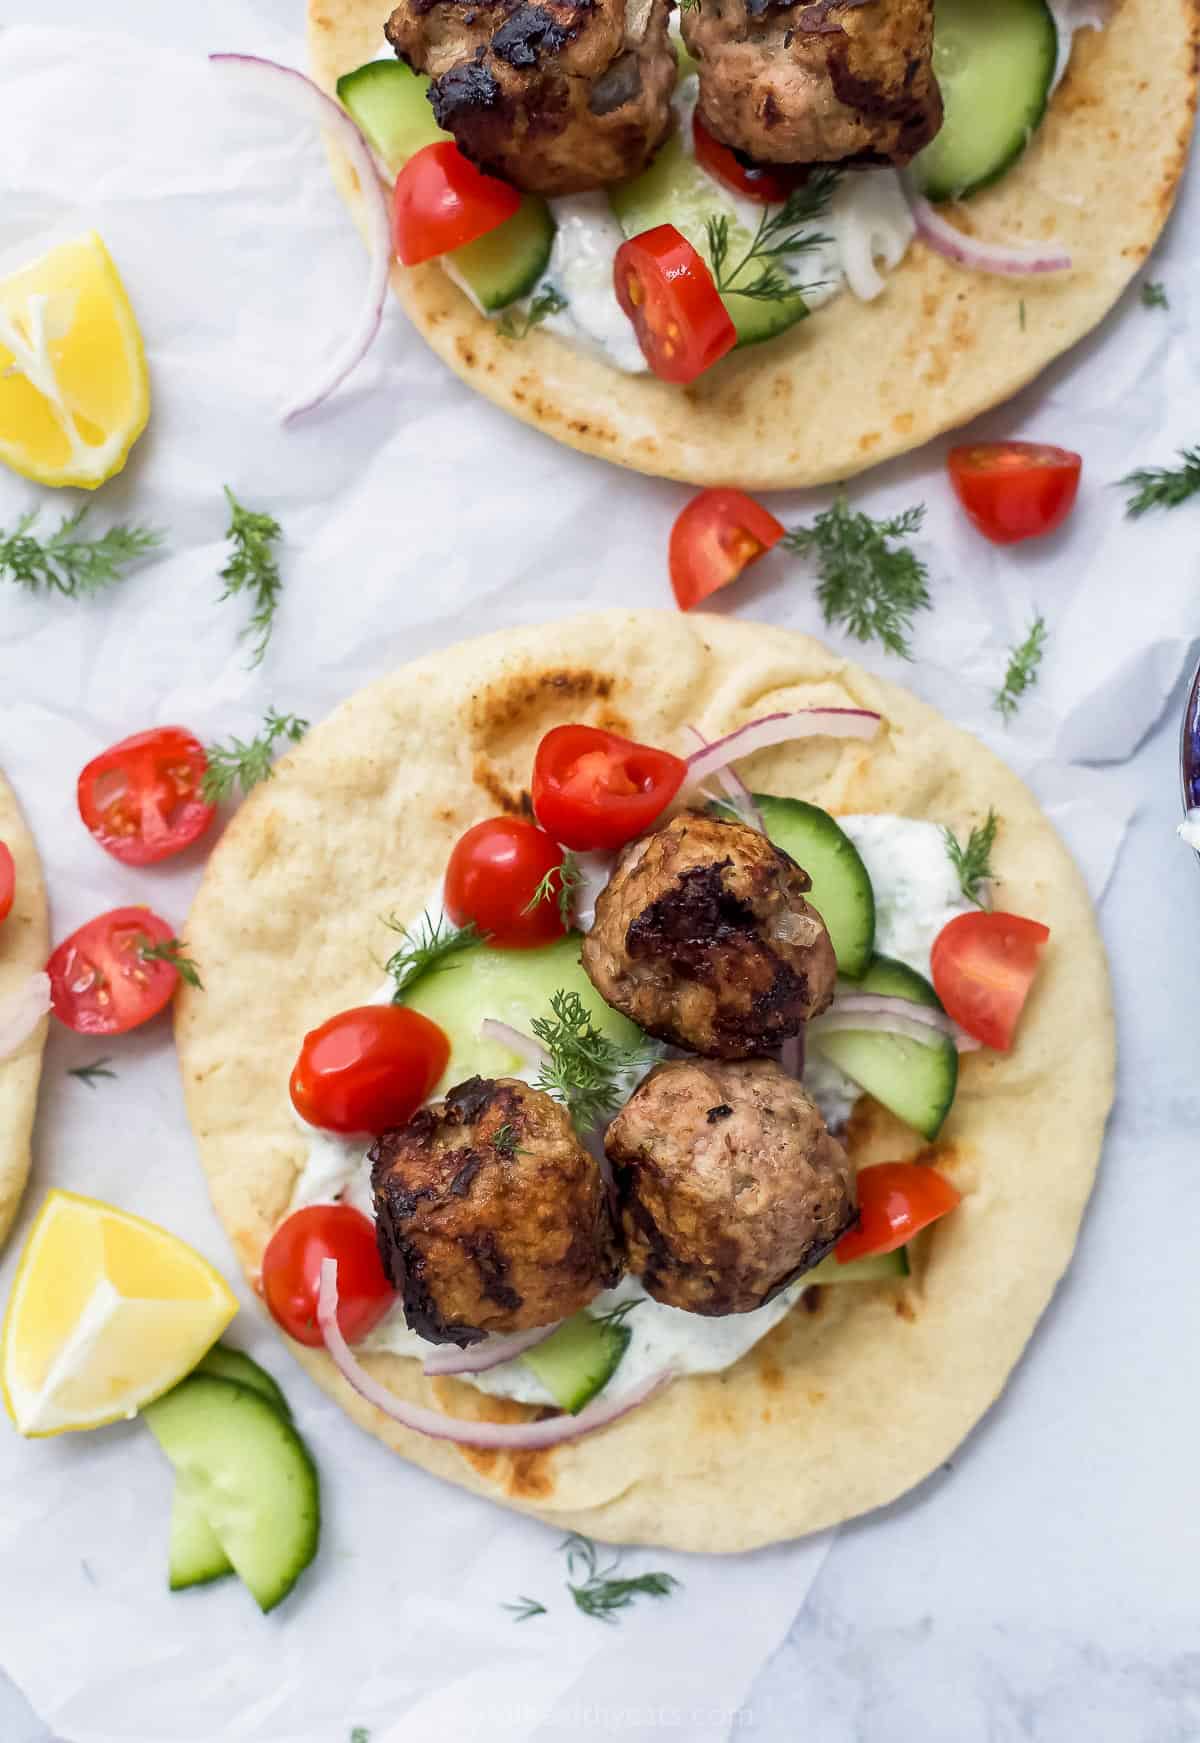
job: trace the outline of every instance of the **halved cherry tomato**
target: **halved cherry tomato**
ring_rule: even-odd
[[[369,1219],[348,1204],[315,1204],[295,1211],[276,1229],[262,1256],[261,1292],[271,1314],[291,1338],[312,1348],[324,1342],[316,1319],[321,1261],[332,1257],[338,1263],[338,1326],[349,1344],[361,1339],[378,1324],[395,1302],[395,1293],[386,1277],[378,1252],[375,1230]]]
[[[299,1115],[311,1125],[345,1134],[378,1134],[407,1122],[433,1089],[449,1062],[450,1044],[442,1029],[418,1012],[393,1005],[371,1005],[343,1011],[306,1035],[290,1080],[291,1099]]]
[[[720,141],[706,127],[697,108],[693,114],[693,137],[696,160],[704,170],[741,196],[762,204],[783,203],[794,190],[805,182],[809,174],[807,166],[756,163]]]
[[[835,1249],[838,1263],[848,1263],[871,1255],[891,1252],[907,1243],[917,1232],[953,1209],[961,1202],[961,1193],[932,1167],[917,1163],[881,1163],[859,1170],[856,1185],[861,1222],[840,1239]]]
[[[642,352],[652,371],[663,380],[684,384],[696,379],[735,346],[738,334],[704,259],[673,225],[663,224],[622,243],[614,260],[614,286],[621,308],[632,323]]]
[[[414,153],[396,178],[393,207],[393,236],[396,255],[405,266],[412,266],[444,254],[494,230],[518,211],[522,196],[512,185],[481,171],[450,141],[437,141]]]
[[[6,919],[14,904],[16,880],[15,865],[12,854],[6,843],[0,840],[0,924]]]
[[[1054,446],[1010,440],[951,448],[947,462],[952,484],[971,521],[981,533],[995,543],[1009,544],[1046,535],[1062,525],[1076,501],[1083,463],[1080,454]]]
[[[771,514],[745,493],[725,488],[704,490],[685,506],[672,528],[669,546],[669,569],[673,591],[679,608],[687,611],[735,579],[747,567],[777,544],[787,529]]]
[[[72,933],[54,951],[47,964],[53,1012],[64,1025],[82,1034],[108,1035],[126,1032],[150,1020],[168,1003],[179,983],[179,971],[167,961],[143,959],[141,947],[167,944],[174,938],[173,928],[146,907],[131,906],[103,913]]]
[[[97,842],[118,860],[131,865],[148,865],[174,855],[193,843],[210,826],[217,808],[201,799],[200,790],[208,759],[199,739],[182,727],[162,727],[136,734],[117,743],[86,764],[77,781],[77,801],[82,820]]]
[[[616,850],[648,828],[676,795],[687,773],[687,763],[670,753],[642,745],[596,727],[575,723],[554,728],[543,737],[535,757],[532,784],[533,810],[544,828],[557,840],[573,850]]]
[[[444,900],[447,913],[456,926],[474,923],[492,945],[501,948],[531,948],[561,938],[566,930],[559,907],[563,850],[545,830],[521,818],[499,816],[473,826],[461,837],[451,853],[445,878]]]
[[[1050,935],[1047,926],[1010,913],[978,911],[955,917],[941,930],[932,947],[931,967],[934,986],[949,1016],[985,1045],[1004,1052],[1011,1048],[1015,1031],[1038,967],[1040,955]]]

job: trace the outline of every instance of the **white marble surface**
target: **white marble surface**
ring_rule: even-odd
[[[746,1562],[730,1580],[739,1612],[771,1593],[761,1659],[799,1608],[791,1633],[747,1688],[737,1720],[702,1733],[784,1743],[799,1733],[823,1743],[1162,1743],[1200,1734],[1200,1662],[1195,1651],[1194,1358],[1200,1314],[1191,1261],[1200,1203],[1190,1021],[1200,955],[1200,866],[1177,843],[1176,729],[1183,695],[1168,696],[1196,631],[1198,507],[1136,529],[1122,520],[1112,477],[1194,439],[1200,349],[1187,298],[1200,200],[1194,190],[1157,267],[1173,294],[1171,315],[1145,313],[1132,295],[1095,338],[984,429],[1078,443],[1089,459],[1081,508],[1068,533],[1039,548],[1001,555],[980,544],[950,506],[940,471],[944,443],[873,476],[862,495],[876,510],[925,498],[936,612],[920,623],[913,669],[878,660],[1031,770],[1101,887],[1125,815],[1138,811],[1101,910],[1116,977],[1122,1048],[1119,1099],[1096,1198],[1069,1276],[1005,1397],[946,1470],[892,1510],[842,1530],[829,1553]],[[29,803],[48,862],[58,934],[128,888],[81,833],[63,798],[86,754],[151,719],[185,718],[211,737],[250,727],[267,700],[316,715],[399,659],[502,621],[534,622],[585,603],[665,604],[665,534],[685,492],[572,456],[512,424],[447,378],[391,315],[379,350],[335,408],[289,437],[271,423],[288,364],[357,279],[344,218],[326,187],[319,149],[263,117],[273,169],[257,161],[250,124],[229,133],[229,186],[213,184],[199,105],[156,141],[149,120],[173,93],[145,92],[141,108],[101,77],[89,92],[91,126],[130,126],[129,155],[144,154],[144,200],[90,139],[86,117],[54,112],[54,95],[77,89],[93,49],[62,38],[63,77],[17,119],[0,35],[0,255],[97,206],[145,307],[159,404],[151,438],[101,507],[168,516],[181,550],[89,616],[0,601],[0,756]],[[188,51],[238,47],[299,59],[298,0],[210,0],[201,15],[140,0],[56,0],[52,19],[31,0],[0,0],[0,22],[118,33]],[[288,595],[266,669],[247,675],[212,580],[222,556],[208,501],[236,452],[245,495],[279,510],[289,532]],[[133,1145],[160,1148],[175,1176],[147,1166],[132,1206],[185,1228],[221,1264],[229,1257],[198,1187],[164,1039],[147,1034],[122,1048]],[[88,1143],[96,1103],[61,1077],[85,1052],[58,1033],[49,1054],[33,1203],[51,1180],[117,1196],[130,1190],[120,1155]],[[0,1448],[0,1665],[30,1597],[3,1572],[20,1547],[22,1512],[118,1452],[107,1447]],[[287,1635],[217,1634],[218,1609],[195,1611],[194,1647],[236,1636],[252,1677],[254,1640],[298,1640],[316,1617],[333,1627],[353,1591],[345,1555],[358,1546],[340,1502],[324,1573]],[[1009,735],[988,711],[988,689],[1036,603],[1053,632],[1043,683]],[[580,1670],[579,1690],[609,1682],[606,1735],[700,1737],[699,1727],[625,1720],[612,1688],[656,1689],[633,1628],[609,1661]],[[327,1412],[290,1368],[288,1386],[345,1486],[384,1480],[384,1455]],[[813,630],[820,622],[804,575],[773,561],[729,601],[741,614]],[[72,1556],[51,1560],[35,1595],[47,1625],[74,1628],[84,1653],[94,1602]],[[694,1646],[669,1644],[699,1669],[721,1630],[719,1595],[698,1571],[676,1617],[698,1619]],[[178,1731],[109,1730],[122,1743],[271,1737],[250,1715],[209,1733],[181,1711]],[[433,1695],[420,1716],[373,1729],[372,1743],[466,1738]],[[211,226],[233,231],[257,187],[264,230],[234,258],[205,245]],[[140,888],[180,915],[197,869],[193,862],[144,878]],[[46,1736],[0,1683],[0,1743]],[[302,298],[277,269],[291,229],[312,252]],[[31,493],[0,474],[0,526],[27,505]],[[139,1568],[106,1570],[133,1619]],[[513,1521],[475,1509],[480,1538],[509,1541]],[[441,1585],[438,1614],[451,1632],[465,1602]],[[211,365],[189,345],[196,322],[212,321]],[[552,1714],[536,1737],[556,1743],[580,1733]],[[795,1568],[794,1603],[780,1613],[780,1570]],[[287,1361],[264,1328],[257,1345],[281,1373]],[[820,505],[795,498],[776,506],[786,520]],[[180,252],[168,257],[156,230],[170,219]],[[523,1526],[531,1557],[547,1553],[543,1535]],[[345,1743],[357,1714],[319,1739]]]

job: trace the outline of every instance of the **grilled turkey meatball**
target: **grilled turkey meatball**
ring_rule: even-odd
[[[693,1060],[663,1064],[652,1071],[608,1129],[605,1146],[616,1178],[628,1263],[652,1297],[670,1306],[709,1316],[752,1311],[818,1262],[857,1219],[847,1156],[798,1082],[772,1061],[722,1063]]]
[[[583,966],[602,997],[654,1036],[709,1057],[741,1058],[771,1051],[832,1002],[837,963],[824,921],[803,898],[812,883],[805,871],[763,835],[742,824],[687,811],[626,849],[596,903],[595,922],[582,947]]]
[[[386,34],[397,54],[411,66],[432,76],[430,98],[438,124],[451,132],[467,157],[526,191],[557,195],[593,190],[642,170],[669,131],[677,62],[667,33],[668,0],[485,0],[404,0],[387,21]]]
[[[942,100],[932,66],[934,0],[818,0],[813,4],[787,4],[785,0],[703,0],[681,15],[685,43],[699,62],[699,108],[708,128],[726,143],[758,160],[795,163],[838,162],[904,165],[937,134],[942,122]]]
[[[518,1080],[476,1078],[451,1090],[443,1102],[420,1110],[407,1125],[381,1136],[370,1154],[378,1245],[386,1274],[401,1294],[408,1326],[430,1341],[467,1346],[494,1332],[509,1333],[549,1324],[576,1311],[619,1278],[620,1267],[608,1192],[597,1161],[581,1145],[563,1106]]]

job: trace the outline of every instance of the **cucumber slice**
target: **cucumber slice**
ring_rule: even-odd
[[[560,1408],[573,1414],[579,1412],[608,1382],[627,1350],[632,1334],[626,1325],[581,1312],[569,1319],[541,1344],[526,1352],[521,1359],[551,1394]]]
[[[479,1038],[479,1025],[486,1017],[502,1021],[529,1036],[532,1019],[551,1016],[550,997],[560,989],[577,992],[597,1030],[615,1041],[631,1046],[642,1037],[637,1027],[608,1006],[595,990],[579,962],[579,934],[571,934],[551,945],[536,949],[498,950],[482,945],[453,956],[443,969],[419,979],[403,1002],[440,1025],[451,1043],[450,1061],[435,1095],[472,1076],[492,1077],[509,1076],[523,1072],[526,1063],[503,1044]]]
[[[233,1566],[203,1511],[203,1503],[193,1486],[181,1479],[176,1484],[173,1498],[168,1551],[168,1578],[170,1591],[177,1591],[209,1583],[233,1573]]]
[[[836,953],[839,975],[858,981],[867,971],[873,958],[876,919],[874,893],[868,873],[856,847],[830,814],[805,801],[754,794],[769,838],[799,863],[812,879],[811,901],[825,921]]]
[[[514,216],[488,234],[441,257],[449,274],[483,314],[495,313],[529,293],[544,274],[549,263],[556,226],[544,199],[526,195]],[[453,138],[437,126],[427,96],[430,80],[398,61],[371,61],[338,80],[338,97],[394,175],[418,151],[432,143]]]
[[[244,1352],[219,1342],[211,1348],[200,1361],[194,1371],[235,1381],[260,1394],[275,1406],[287,1420],[291,1420],[291,1412],[281,1388],[270,1374]]]
[[[263,1395],[236,1382],[208,1374],[193,1374],[141,1413],[234,1568],[265,1613],[283,1600],[315,1555],[319,1538],[320,1514],[317,1473],[307,1449],[294,1428]]]
[[[822,1033],[819,1027],[809,1031],[809,1044],[905,1123],[930,1141],[936,1138],[954,1099],[958,1073],[958,1052],[952,1039],[932,1033],[928,1044],[876,1031],[841,1030]],[[858,984],[861,991],[902,997],[919,1004],[942,1008],[931,985],[905,965],[887,958],[877,958]]]
[[[908,1276],[910,1269],[906,1248],[902,1247],[888,1253],[871,1255],[845,1264],[840,1263],[832,1252],[815,1267],[804,1275],[803,1281],[807,1284],[830,1285],[844,1283],[857,1283],[894,1280]]]
[[[914,159],[912,171],[922,192],[935,201],[959,198],[999,178],[1023,152],[1044,114],[1049,99],[1058,50],[1057,30],[1045,0],[936,0],[933,65],[944,97],[944,121],[938,136]]]
[[[752,237],[738,220],[735,208],[685,150],[677,131],[660,149],[650,166],[636,177],[608,188],[611,205],[627,239],[664,223],[673,224],[711,265],[706,226],[708,218],[724,214],[729,222],[729,260],[736,261],[750,248]],[[737,329],[739,347],[768,340],[802,320],[810,311],[800,291],[778,302],[731,294],[723,299]],[[734,282],[751,282],[761,272],[761,261],[747,266]]]

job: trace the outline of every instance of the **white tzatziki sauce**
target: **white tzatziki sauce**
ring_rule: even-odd
[[[948,920],[971,909],[962,893],[938,824],[888,815],[838,817],[837,821],[860,852],[872,883],[876,905],[876,952],[902,961],[928,979],[932,944]],[[601,1313],[632,1299],[639,1303],[624,1320],[632,1338],[616,1373],[622,1390],[669,1364],[684,1373],[721,1372],[741,1358],[787,1314],[806,1287],[802,1278],[754,1312],[709,1318],[665,1306],[647,1296],[636,1278],[626,1276],[616,1288],[597,1297],[590,1310]],[[373,1217],[365,1141],[317,1130],[300,1122],[310,1137],[308,1159],[295,1184],[290,1209],[341,1198]],[[832,1128],[843,1126],[860,1092],[849,1078],[810,1048],[803,1083]],[[463,1379],[486,1392],[533,1404],[552,1404],[552,1397],[519,1359]],[[436,1347],[408,1328],[399,1301],[362,1343],[361,1349],[424,1359]],[[588,866],[589,910],[605,870],[597,855]],[[435,924],[442,916],[439,898],[433,899],[422,920]],[[393,993],[390,980],[369,1001],[386,1004]],[[532,1082],[536,1069],[529,1065],[512,1074]],[[591,925],[591,911],[576,918]]]

